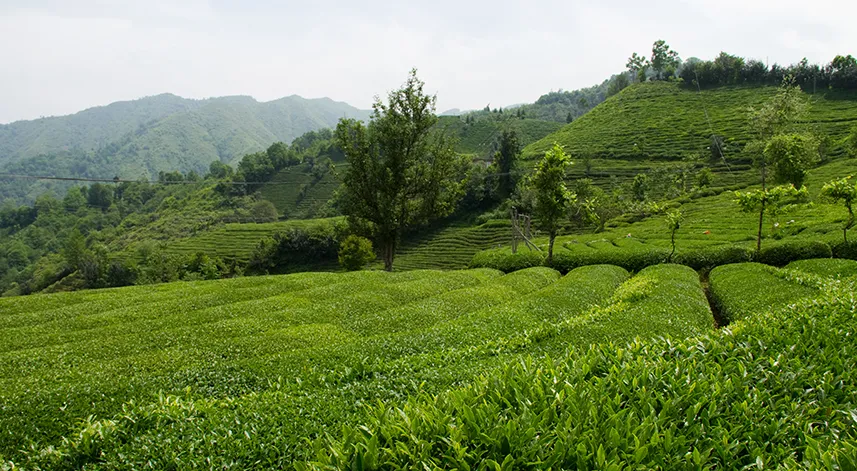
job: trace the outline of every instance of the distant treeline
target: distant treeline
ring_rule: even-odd
[[[850,55],[844,56],[838,55],[827,65],[810,64],[806,59],[786,67],[775,64],[768,66],[761,61],[735,56],[722,52],[715,60],[707,61],[691,58],[684,62],[679,75],[686,84],[703,87],[712,87],[728,85],[779,85],[786,76],[790,76],[806,91],[830,89],[841,90],[857,90],[857,59]]]

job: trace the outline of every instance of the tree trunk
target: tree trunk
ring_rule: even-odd
[[[549,242],[548,255],[546,261],[547,265],[550,266],[552,262],[553,248],[556,235],[553,231],[549,237]]]
[[[851,228],[854,224],[854,215],[851,206],[848,206],[847,208],[849,212],[849,219],[844,228],[843,233],[844,237],[844,241],[847,245],[848,242],[847,237],[847,230]]]
[[[760,253],[763,222],[764,213],[765,209],[765,202],[763,201],[761,205],[758,228],[757,237],[757,241],[756,254]]]
[[[395,252],[396,244],[396,236],[385,236],[382,242],[383,246],[382,253],[384,262],[385,270],[389,272],[393,271],[393,264]]]
[[[672,263],[672,259],[675,253],[675,232],[672,232],[671,237],[671,245],[672,249],[670,254],[668,258],[668,263]]]

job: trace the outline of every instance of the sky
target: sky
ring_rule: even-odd
[[[391,1],[157,0],[0,0],[0,123],[73,113],[91,107],[168,92],[188,98],[249,94],[261,102],[295,94],[308,98],[327,97],[363,108],[404,82],[409,70],[415,67],[427,90],[438,95],[438,113],[451,108],[472,109],[531,102],[548,91],[591,86],[622,70],[632,51],[649,56],[652,42],[662,38],[683,57],[712,58],[721,51],[774,63],[791,64],[806,56],[811,62],[827,63],[837,54],[857,54],[857,1],[779,1],[733,0],[666,2],[655,0],[574,1],[434,0],[429,2]]]

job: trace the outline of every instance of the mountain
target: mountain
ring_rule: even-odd
[[[341,117],[367,119],[370,113],[328,98],[306,99],[295,95],[268,102],[259,102],[249,96],[233,96],[196,100],[164,94],[89,109],[72,115],[17,122],[0,126],[0,173],[41,174],[64,176],[103,178],[118,176],[131,179],[155,177],[161,171],[203,172],[214,160],[235,164],[243,155],[261,150],[278,141],[288,142],[309,131],[335,126]],[[9,198],[20,201],[32,201],[34,197],[56,185],[26,181],[13,181],[0,184],[0,199]]]

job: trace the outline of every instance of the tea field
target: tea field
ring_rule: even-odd
[[[535,267],[506,274],[493,270],[314,273],[167,284],[0,299],[0,373],[4,386],[0,395],[0,452],[6,465],[30,469],[262,469],[297,466],[329,468],[423,467],[487,466],[493,461],[515,468],[525,462],[584,463],[653,463],[678,449],[707,463],[734,457],[752,461],[756,452],[768,463],[789,463],[785,448],[823,447],[824,454],[841,449],[830,444],[833,423],[804,437],[794,432],[823,412],[803,403],[820,394],[797,395],[796,418],[780,425],[784,442],[770,450],[743,444],[745,429],[718,430],[717,439],[664,421],[677,415],[704,414],[708,421],[721,402],[706,375],[734,374],[712,369],[706,349],[693,348],[752,332],[759,318],[774,326],[798,316],[827,326],[831,321],[812,317],[817,310],[850,326],[839,310],[848,306],[857,262],[812,259],[781,269],[755,264],[728,265],[711,271],[709,283],[716,308],[728,315],[729,329],[718,329],[698,273],[684,265],[655,265],[633,275],[614,265],[581,266],[563,276],[551,268]],[[853,409],[854,392],[840,391],[848,373],[848,337],[829,336],[826,361],[846,361],[824,378],[824,411]],[[714,355],[743,355],[761,347],[743,340],[739,349],[713,348]],[[779,412],[738,408],[729,414],[757,413],[763,425]],[[720,391],[729,398],[741,395],[746,380],[734,381]],[[580,440],[571,448],[551,438],[572,430]],[[642,407],[670,395],[660,414],[643,413]],[[758,357],[753,376],[779,374]],[[773,424],[750,438],[757,441],[779,436]],[[765,398],[793,394],[773,385],[763,388]],[[648,443],[646,455],[631,449],[635,440]],[[577,427],[565,418],[587,411]],[[790,354],[792,359],[813,353],[807,347]],[[640,422],[633,429],[615,428],[627,420]],[[838,431],[846,447],[854,431]],[[438,441],[434,431],[449,431],[449,440]],[[693,378],[700,392],[695,394],[683,378]],[[672,364],[683,373],[666,374]],[[781,335],[808,335],[785,329]],[[649,366],[652,373],[630,373]],[[786,348],[774,342],[771,353]]]

